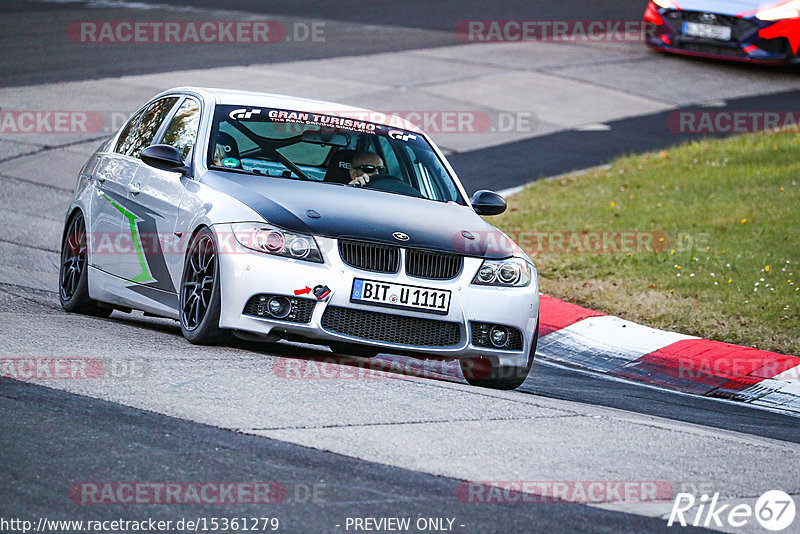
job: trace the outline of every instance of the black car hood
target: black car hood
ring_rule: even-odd
[[[242,202],[258,213],[268,222],[291,231],[329,237],[369,241],[490,258],[502,258],[510,256],[514,251],[504,234],[485,221],[469,207],[416,198],[385,192],[330,183],[302,181],[228,172],[209,171],[202,176],[202,182]],[[404,233],[410,238],[406,241],[400,241],[392,235],[398,232]],[[308,217],[308,210],[318,212],[319,218]]]

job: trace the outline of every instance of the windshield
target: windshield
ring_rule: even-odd
[[[444,202],[453,202],[466,205],[453,179],[427,141],[419,134],[402,129],[362,120],[355,115],[302,112],[277,109],[225,105],[216,107],[209,145],[208,168],[261,175],[268,179],[294,179],[365,188]]]

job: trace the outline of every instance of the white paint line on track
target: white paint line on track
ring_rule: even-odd
[[[588,132],[611,131],[611,126],[607,124],[603,123],[591,123],[575,128],[577,131]]]

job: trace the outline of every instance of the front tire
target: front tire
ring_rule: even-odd
[[[86,314],[101,317],[108,317],[113,311],[113,307],[103,307],[89,297],[88,284],[88,266],[87,239],[85,222],[81,212],[76,212],[69,220],[62,240],[61,259],[59,275],[59,292],[61,307],[68,312]]]
[[[205,227],[196,233],[191,242],[187,253],[181,282],[180,297],[180,322],[183,335],[191,344],[210,345],[223,343],[229,339],[229,332],[219,328],[220,310],[221,306],[218,251],[213,233],[209,228]]]
[[[460,361],[461,370],[468,383],[474,386],[500,390],[514,390],[521,386],[527,378],[533,363],[538,342],[538,331],[539,323],[538,316],[526,365],[522,366],[505,366],[493,365],[487,360],[483,358],[471,358]]]

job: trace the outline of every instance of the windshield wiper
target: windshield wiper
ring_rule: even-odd
[[[227,167],[216,165],[210,165],[209,168],[211,169],[220,170],[238,173],[243,174],[248,174],[262,176],[271,177],[270,175],[265,173],[258,169],[251,169],[235,168]]]
[[[304,178],[293,175],[290,170],[284,171],[284,173],[280,175],[273,175],[255,168],[251,169],[235,168],[221,166],[211,164],[208,169],[225,171],[251,175],[262,176],[277,179],[283,179],[300,180]],[[309,178],[306,179],[309,181],[316,181]],[[288,171],[289,175],[285,175]],[[306,176],[304,172],[302,176]]]

